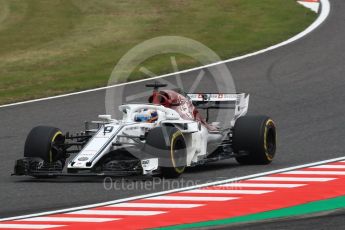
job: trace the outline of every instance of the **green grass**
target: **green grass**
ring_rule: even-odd
[[[316,18],[316,14],[300,6],[293,0],[167,0],[163,2],[159,0],[50,0],[0,0],[0,104],[53,95],[106,85],[112,70],[119,59],[130,49],[137,44],[153,37],[167,35],[182,36],[194,39],[206,45],[216,52],[222,59],[226,59],[266,47],[284,40],[303,30]],[[157,74],[172,72],[171,66],[164,55],[152,58],[145,63],[146,67]],[[178,68],[189,68],[198,64],[183,56],[177,56]],[[147,77],[137,71],[133,74],[131,79]]]

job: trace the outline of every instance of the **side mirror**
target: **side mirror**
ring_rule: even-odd
[[[98,118],[103,120],[108,121],[112,120],[112,119],[111,115],[99,115]]]

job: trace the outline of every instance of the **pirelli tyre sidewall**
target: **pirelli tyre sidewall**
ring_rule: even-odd
[[[24,151],[24,157],[35,158],[40,158],[49,163],[59,160],[62,156],[59,155],[56,150],[51,147],[54,142],[59,142],[64,143],[64,138],[62,132],[58,128],[46,126],[37,126],[31,130],[27,137],[25,144]]]
[[[264,116],[245,116],[237,119],[233,131],[233,146],[235,153],[247,153],[247,155],[237,157],[236,160],[241,164],[268,164],[272,162],[276,152],[276,127],[274,121],[270,117]]]
[[[171,126],[166,126],[162,127],[157,127],[149,131],[146,138],[145,151],[148,154],[153,157],[157,157],[161,171],[161,176],[168,178],[176,178],[180,176],[184,171],[186,166],[186,156],[187,158],[186,143],[184,137],[181,131],[175,127]]]

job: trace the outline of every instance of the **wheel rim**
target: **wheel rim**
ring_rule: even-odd
[[[273,158],[275,154],[276,148],[276,134],[275,127],[273,121],[269,120],[267,123],[267,125],[265,131],[265,150],[267,158],[271,161]]]
[[[174,168],[177,173],[182,173],[185,169],[185,165],[182,164],[186,162],[183,162],[185,153],[185,147],[186,147],[184,142],[181,138],[182,136],[183,138],[182,133],[178,132],[173,136],[171,148],[172,160]]]
[[[57,145],[62,144],[64,141],[63,135],[61,131],[57,131],[59,132],[56,132],[52,139],[51,143],[51,147],[49,155],[50,161],[51,162],[52,162],[58,159],[55,158],[59,158],[59,151],[56,146]]]

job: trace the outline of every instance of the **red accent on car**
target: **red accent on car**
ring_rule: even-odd
[[[153,94],[149,97],[148,101],[151,103],[159,105],[163,105],[165,107],[170,108],[174,110],[179,113],[179,114],[183,119],[187,119],[191,120],[198,121],[204,125],[205,127],[211,131],[213,130],[217,130],[217,128],[207,123],[205,119],[202,117],[197,108],[193,105],[191,101],[181,94],[173,90],[163,90],[159,91],[157,90],[153,90]]]

